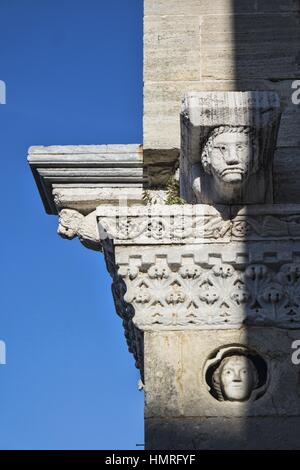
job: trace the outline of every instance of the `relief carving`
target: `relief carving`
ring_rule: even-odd
[[[211,358],[207,362],[205,367],[203,380],[207,383],[210,394],[219,401],[224,401],[233,403],[244,402],[251,400],[257,400],[266,392],[269,381],[269,374],[268,365],[262,357],[242,345],[224,346]]]
[[[189,203],[197,203],[214,205],[219,204],[264,204],[273,202],[272,173],[272,163],[274,156],[281,113],[279,97],[274,92],[258,91],[246,92],[191,92],[186,94],[183,100],[181,115],[181,147],[180,176],[181,196]]]
[[[135,314],[132,321],[141,329],[155,328],[159,329],[170,328],[236,328],[244,324],[255,325],[265,325],[286,328],[300,328],[300,264],[294,263],[283,264],[279,269],[262,264],[254,264],[243,267],[237,267],[227,263],[217,264],[211,267],[204,264],[198,265],[191,261],[177,268],[168,266],[167,259],[161,259],[145,271],[143,267],[139,268],[135,265],[130,266],[120,266],[119,273],[125,283],[127,289],[124,298],[127,303],[133,306]]]
[[[220,126],[212,130],[205,143],[200,158],[200,163],[194,165],[195,178],[193,182],[193,187],[197,200],[201,200],[201,193],[202,189],[200,171],[196,166],[201,164],[206,174],[210,176],[210,192],[214,200],[225,203],[238,200],[250,176],[255,174],[259,169],[259,145],[257,136],[254,129],[250,127],[236,126]],[[198,171],[199,176],[196,175]]]
[[[78,237],[82,244],[86,247],[93,250],[97,251],[101,251],[101,243],[97,225],[96,216],[96,210],[86,216],[75,210],[71,209],[62,209],[59,214],[59,218],[58,233],[62,238],[71,239]]]

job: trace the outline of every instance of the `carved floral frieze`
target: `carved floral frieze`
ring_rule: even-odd
[[[300,328],[300,263],[290,263],[284,264],[277,269],[263,264],[251,264],[241,268],[228,263],[222,263],[211,266],[196,264],[191,260],[175,269],[170,267],[166,259],[161,258],[154,264],[147,269],[143,266],[137,267],[133,258],[127,266],[122,266],[119,270],[120,276],[124,279],[127,289],[123,299],[134,307],[135,314],[133,321],[140,329],[197,328],[231,328],[238,327],[243,324],[264,325],[286,328]]]
[[[236,207],[212,207],[204,205],[169,206],[157,204],[153,207],[135,206],[124,208],[108,206],[99,206],[96,211],[84,215],[75,210],[65,209],[60,212],[59,234],[67,238],[78,237],[85,246],[104,251],[108,270],[112,277],[112,291],[117,313],[122,319],[128,345],[135,358],[137,367],[143,372],[143,331],[148,330],[224,329],[239,328],[243,325],[266,326],[293,329],[300,328],[300,225],[300,209],[299,205]]]

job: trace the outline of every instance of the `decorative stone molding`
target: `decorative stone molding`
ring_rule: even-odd
[[[162,163],[152,162],[144,163],[143,145],[129,144],[127,145],[90,145],[34,147],[29,148],[28,160],[39,190],[46,212],[50,214],[57,214],[64,209],[74,209],[85,215],[95,210],[97,206],[104,204],[118,205],[120,200],[129,205],[143,204],[143,197],[145,190],[152,194],[153,200],[162,202],[165,198],[164,187],[170,176],[174,174],[176,169],[176,165],[169,166]]]
[[[77,210],[86,215],[103,202],[117,204],[122,196],[128,201],[132,200],[135,204],[141,200],[143,187],[147,180],[143,166],[143,149],[141,145],[97,145],[63,146],[33,147],[29,148],[28,160],[39,190],[46,212],[52,214],[56,214],[61,210],[66,208]]]
[[[183,101],[181,116],[181,129],[182,137],[180,170],[181,174],[181,186],[182,196],[189,202],[195,202],[207,204],[240,204],[269,203],[273,202],[272,176],[272,164],[276,143],[280,119],[280,104],[278,96],[272,92],[200,92],[187,94]]]
[[[156,244],[209,243],[224,243],[249,241],[280,240],[300,240],[300,205],[296,204],[292,205],[252,205],[247,207],[231,206],[220,206],[214,207],[207,205],[162,205],[123,207],[99,206],[96,212],[99,225],[100,237],[114,239],[116,243],[128,245],[139,244]]]
[[[196,206],[182,206],[165,206],[118,208],[99,207],[96,212],[101,239],[113,241],[115,248],[115,261],[118,267],[118,273],[127,286],[124,301],[134,308],[133,324],[141,330],[238,328],[245,324],[260,326],[264,325],[291,329],[300,327],[300,240],[300,235],[297,231],[300,211],[300,206],[252,206],[248,208],[224,207],[216,208],[200,205],[198,212]],[[191,229],[185,238],[178,238],[183,217],[187,218]],[[292,232],[294,241],[290,241]]]
[[[229,236],[232,223],[229,219],[230,211],[225,207],[220,207],[218,210],[210,206],[198,205],[153,205],[149,206],[120,207],[102,206],[97,207],[97,216],[100,235],[101,239],[109,238],[114,239],[116,243],[129,244],[168,244],[170,243],[179,244],[191,242],[201,242],[218,241],[222,242],[230,240]]]
[[[133,306],[129,304],[125,301],[126,285],[123,278],[118,272],[118,267],[116,263],[115,251],[113,242],[107,239],[103,241],[103,248],[107,269],[113,280],[112,286],[112,290],[116,311],[122,320],[125,336],[129,350],[133,355],[135,359],[135,364],[141,373],[141,378],[143,381],[144,365],[144,341],[143,332],[133,323],[134,311]]]
[[[120,265],[119,273],[124,280],[127,288],[124,300],[134,307],[135,315],[133,319],[134,324],[142,330],[151,329],[157,330],[164,329],[207,329],[238,328],[244,324],[260,326],[271,326],[290,329],[300,328],[300,263],[292,263],[284,264],[279,268],[271,267],[266,264],[250,264],[245,267],[235,266],[229,263],[222,263],[212,266],[196,263],[192,256],[184,259],[181,266],[173,270],[165,258],[158,258],[156,263],[147,268],[148,264],[137,265],[137,257],[132,257],[128,265]]]
[[[108,270],[113,279],[112,290],[117,313],[122,319],[129,350],[133,353],[137,366],[143,375],[143,331],[223,329],[239,328],[243,325],[267,326],[291,329],[300,328],[300,205],[224,206],[213,207],[208,205],[172,205],[156,204],[149,206],[101,206],[86,216],[75,210],[65,208],[59,212],[59,234],[65,238],[71,239],[77,236],[84,246],[98,251],[103,250]]]

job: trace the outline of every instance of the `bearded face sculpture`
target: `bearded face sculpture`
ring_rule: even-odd
[[[273,203],[273,163],[281,115],[280,97],[275,93],[266,91],[224,92],[204,91],[206,92],[189,92],[184,95],[180,116],[181,128],[180,177],[180,185],[181,197],[191,204],[230,205],[263,204]]]
[[[205,193],[210,192],[211,198],[217,202],[233,202],[241,197],[250,177],[258,171],[258,143],[254,132],[251,127],[235,126],[237,127],[221,126],[214,129],[209,136],[203,148],[199,164],[207,175],[211,175],[208,179],[209,188],[203,188],[203,177],[201,186],[200,181],[201,168],[198,168],[199,176],[196,175],[193,186],[194,191],[197,197],[199,192]]]
[[[229,128],[221,127],[213,131],[204,148],[201,158],[202,164],[205,171],[213,176],[221,182],[232,184],[241,184],[248,179],[250,172],[253,173],[253,165],[255,158],[256,148],[252,133],[250,128]]]

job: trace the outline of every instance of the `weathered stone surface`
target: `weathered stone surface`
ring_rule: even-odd
[[[239,0],[235,1],[221,0],[214,0],[213,7],[213,12],[211,0],[189,0],[184,2],[181,0],[144,0],[144,10],[145,16],[152,15],[200,15],[229,14],[245,13],[268,12],[288,12],[299,11],[299,4],[297,0]]]
[[[248,207],[222,206],[215,208],[203,205],[152,205],[154,206],[123,208],[100,206],[97,211],[100,239],[114,242],[116,268],[125,288],[122,299],[134,308],[133,324],[141,330],[183,330],[240,328],[242,324],[293,329],[300,328],[300,315],[298,293],[300,280],[299,273],[300,205],[252,205]]]
[[[200,62],[199,58],[200,48],[200,26],[198,17],[170,17],[151,17],[145,22],[144,33],[144,45],[145,49],[144,60],[144,76],[146,81],[169,80],[199,80],[200,76]]]
[[[202,213],[196,217],[189,212],[190,231],[183,236],[180,206],[167,207],[161,186],[178,167],[180,133],[179,116],[182,97],[186,92],[267,90],[279,92],[283,113],[275,162],[275,202],[299,201],[298,180],[300,176],[299,132],[300,108],[291,103],[291,82],[300,77],[299,46],[299,2],[295,0],[214,0],[213,4],[207,0],[145,0],[144,129],[144,152],[141,146],[91,146],[35,147],[30,149],[29,161],[47,212],[60,215],[59,233],[67,238],[78,237],[86,247],[103,250],[108,271],[112,277],[112,290],[117,313],[121,317],[128,346],[145,381],[146,403],[146,449],[162,449],[299,448],[300,404],[299,369],[291,363],[291,344],[300,334],[300,222],[298,206],[202,207]],[[240,395],[231,394],[222,374],[228,364],[239,374],[244,367],[249,380],[239,391]],[[153,184],[152,196],[159,205],[149,221],[142,193]],[[129,212],[123,221],[123,212],[116,206],[119,198],[128,199]],[[193,205],[186,205],[187,212],[193,210]],[[104,232],[113,236],[101,238]]]
[[[300,424],[299,366],[293,365],[291,359],[293,341],[299,338],[299,330],[291,334],[283,330],[259,328],[249,328],[236,331],[201,332],[145,333],[145,365],[146,437],[147,449],[264,449],[300,449],[300,444],[297,431]],[[219,402],[210,393],[210,389],[205,379],[206,365],[225,344],[234,347],[241,345],[261,356],[266,361],[268,368],[268,378],[265,393],[256,400],[250,400],[243,402],[227,401]]]
[[[145,419],[145,449],[148,450],[215,450],[300,450],[299,437],[300,418],[292,416],[288,417],[262,417],[232,418],[223,417],[217,418],[178,418],[174,419],[154,418],[149,418]]]
[[[272,167],[280,119],[280,104],[278,94],[271,92],[199,92],[187,93],[184,98],[181,113],[181,150],[180,173],[181,195],[189,203],[197,202],[207,204],[244,204],[273,202]]]
[[[185,93],[203,91],[240,91],[255,90],[276,91],[280,97],[281,107],[283,112],[282,116],[277,145],[279,147],[287,147],[300,146],[299,127],[300,129],[300,106],[293,104],[291,99],[292,93],[292,80],[285,80],[274,82],[267,80],[240,81],[228,80],[221,80],[217,81],[211,80],[198,81],[170,82],[145,83],[145,103],[144,126],[145,149],[149,148],[166,149],[180,146],[180,121],[179,116],[183,97]]]
[[[166,205],[162,199],[159,203],[145,206],[119,207],[108,205],[100,205],[96,211],[100,234],[104,238],[114,239],[115,245],[148,245],[153,244],[158,245],[197,244],[201,245],[206,244],[230,243],[235,242],[245,243],[261,241],[279,241],[300,240],[300,204],[272,204],[241,206],[228,206],[192,205],[188,204],[178,205]]]
[[[300,148],[294,147],[288,148],[279,148],[275,154],[274,169],[274,199],[275,203],[294,203],[300,201],[300,188],[299,184],[300,178]]]
[[[101,243],[97,226],[96,215],[95,211],[91,212],[88,216],[84,216],[77,211],[70,209],[62,209],[59,214],[59,221],[58,234],[67,239],[72,239],[78,237],[82,244],[86,247],[97,251],[101,251]]]
[[[116,259],[119,266],[119,274],[126,286],[125,301],[134,307],[135,314],[133,318],[134,323],[140,330],[194,330],[238,328],[242,325],[260,325],[291,329],[300,328],[299,293],[299,265],[298,261],[299,243],[258,243],[247,246],[233,243],[201,246],[184,246],[179,254],[176,244],[170,250],[167,246],[157,249],[144,246],[142,256],[136,255],[136,247],[116,248]]]
[[[145,59],[149,54],[154,73],[145,65],[144,84],[144,152],[145,162],[163,159],[169,161],[169,171],[173,172],[174,162],[179,157],[179,117],[180,105],[183,95],[190,91],[218,91],[275,90],[280,96],[283,113],[278,140],[277,147],[299,147],[300,107],[292,104],[291,97],[292,93],[291,82],[300,77],[299,60],[300,38],[299,15],[299,2],[291,0],[281,2],[268,0],[231,2],[220,0],[215,1],[212,13],[210,3],[205,0],[189,0],[185,2],[178,0],[145,0]],[[281,152],[278,152],[275,164],[275,189],[279,188],[279,194],[275,194],[275,201],[294,202],[298,199],[294,190],[297,184],[296,178],[283,164],[286,159],[287,151],[283,150],[283,162],[276,168]],[[196,55],[195,44],[199,46],[199,59],[195,70],[190,62]],[[181,44],[186,44],[192,42],[191,52],[184,54]],[[290,174],[290,183],[284,187],[280,182],[279,172],[283,174],[284,182]],[[196,35],[196,26],[199,19],[200,47]],[[298,174],[297,161],[292,168]],[[155,60],[155,52],[158,56],[157,67]],[[201,74],[196,79],[196,71]]]
[[[100,161],[117,162],[120,160],[131,161],[135,162],[142,159],[141,154],[141,145],[135,144],[103,144],[101,145],[68,145],[58,146],[54,145],[48,146],[31,146],[29,149],[29,163],[34,163],[35,161],[33,156],[35,155],[39,157],[41,163],[51,162],[56,162],[62,166],[63,161],[68,164],[70,159],[70,155],[72,155],[73,160],[71,161],[80,163],[83,157],[87,158],[89,163],[93,162],[97,163]],[[62,159],[64,155],[66,159]]]
[[[136,198],[136,192],[134,188],[142,188],[145,178],[143,164],[143,152],[142,145],[100,145],[32,147],[29,149],[28,160],[39,190],[46,212],[56,214],[64,208],[77,209],[86,214],[94,210],[103,199],[108,197],[116,201],[119,195],[119,188],[126,188],[128,197]],[[113,196],[112,188],[116,188]]]
[[[144,127],[145,144],[146,150],[144,151],[145,161],[152,163],[160,160],[162,152],[164,158],[164,162],[168,162],[171,173],[180,151],[172,148],[180,146],[180,121],[179,116],[182,98],[186,91],[214,91],[233,90],[237,89],[243,91],[250,89],[276,91],[280,96],[282,115],[277,144],[277,150],[274,163],[274,200],[278,203],[287,202],[294,203],[300,201],[300,194],[299,190],[300,158],[298,149],[300,145],[299,129],[300,125],[300,106],[293,104],[291,99],[292,91],[292,80],[287,80],[275,82],[263,80],[237,82],[233,81],[173,82],[145,83],[145,104]],[[146,149],[150,144],[158,150],[152,152]],[[168,147],[173,149],[167,152]]]
[[[84,215],[86,215],[95,210],[99,205],[108,204],[117,205],[126,203],[130,206],[133,204],[137,205],[142,203],[142,199],[144,191],[141,184],[137,185],[138,187],[134,187],[134,184],[130,187],[124,183],[119,183],[115,185],[107,183],[108,184],[93,184],[77,186],[71,186],[67,184],[53,184],[52,191],[52,195],[55,208],[58,213],[65,208],[77,210]]]
[[[298,57],[300,37],[299,18],[294,14],[277,13],[271,14],[256,14],[232,16],[228,14],[221,15],[181,16],[149,16],[145,18],[145,52],[144,75],[145,81],[181,80],[230,79],[238,80],[251,78],[256,79],[285,79],[299,76],[300,68]]]
[[[146,418],[198,418],[214,419],[222,416],[227,418],[252,416],[269,417],[278,417],[297,416],[300,421],[299,366],[295,366],[291,361],[292,349],[292,342],[299,338],[299,331],[290,332],[268,328],[245,328],[237,330],[194,332],[145,332],[144,337],[145,359],[145,414]],[[227,346],[232,349],[244,346],[248,352],[258,355],[267,365],[267,369],[260,373],[265,376],[261,379],[262,393],[245,401],[218,401],[210,392],[210,387],[207,381],[206,370],[206,365],[212,357],[216,356],[217,351]]]
[[[300,74],[299,48],[300,44],[300,20],[296,14],[286,15],[263,15],[240,15],[233,17],[218,15],[204,16],[201,25],[201,67],[202,79],[233,79],[238,80],[251,78],[256,79],[276,79],[297,78]]]

